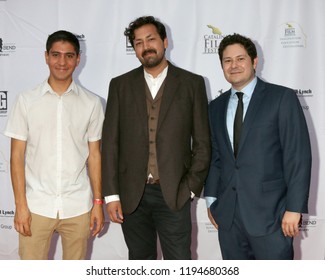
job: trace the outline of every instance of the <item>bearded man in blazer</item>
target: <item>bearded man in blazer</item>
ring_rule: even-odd
[[[299,234],[298,226],[301,218],[301,213],[307,213],[311,168],[311,150],[309,136],[305,119],[301,106],[294,90],[285,87],[264,82],[254,75],[258,60],[255,44],[250,39],[238,34],[225,36],[219,47],[219,57],[226,80],[231,84],[232,88],[211,102],[209,106],[209,113],[212,143],[212,155],[210,169],[204,192],[207,204],[209,218],[218,230],[219,241],[223,259],[293,259],[293,238]],[[236,92],[243,92],[243,121],[241,129],[237,155],[234,154],[233,127],[238,99]]]
[[[191,259],[191,220],[190,211],[191,197],[200,196],[209,167],[211,154],[208,114],[208,105],[204,79],[200,76],[174,66],[165,59],[165,52],[168,42],[164,25],[152,16],[141,17],[130,23],[124,34],[128,37],[142,66],[111,80],[109,90],[102,139],[102,159],[103,191],[107,205],[107,211],[112,222],[121,223],[124,236],[129,252],[129,259],[157,259],[157,232],[158,234],[164,259]]]

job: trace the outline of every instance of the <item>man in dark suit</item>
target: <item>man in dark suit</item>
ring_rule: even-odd
[[[219,57],[226,80],[231,84],[232,88],[211,102],[209,106],[209,113],[212,142],[212,156],[209,174],[206,182],[204,194],[207,202],[209,218],[218,230],[219,240],[223,259],[293,259],[293,238],[299,233],[298,226],[302,214],[307,212],[311,168],[311,155],[310,142],[306,122],[298,98],[293,90],[285,87],[264,82],[254,75],[258,60],[255,44],[250,39],[238,34],[225,36],[219,47]],[[242,123],[240,130],[234,129],[234,123]],[[240,114],[242,119],[238,118]]]
[[[208,117],[208,105],[204,81],[202,77],[174,66],[166,60],[165,53],[168,43],[164,25],[152,16],[138,18],[131,23],[124,33],[128,37],[142,66],[111,80],[110,84],[103,130],[102,159],[103,191],[107,205],[107,210],[111,221],[121,223],[124,236],[129,252],[129,259],[157,259],[157,232],[159,237],[164,259],[191,259],[191,229],[190,204],[192,198],[200,195],[207,175],[211,153]]]

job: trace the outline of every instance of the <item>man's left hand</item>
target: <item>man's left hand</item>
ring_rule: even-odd
[[[286,211],[283,217],[282,222],[282,229],[284,236],[289,237],[294,237],[298,236],[299,232],[299,223],[301,219],[302,216],[301,213]]]

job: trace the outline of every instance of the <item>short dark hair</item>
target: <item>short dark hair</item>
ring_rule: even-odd
[[[167,36],[165,26],[156,18],[152,16],[143,16],[138,18],[131,22],[127,28],[125,30],[124,35],[127,36],[133,48],[134,46],[134,40],[135,38],[134,31],[144,25],[148,24],[152,24],[155,26],[160,37],[163,41]]]
[[[59,41],[65,41],[71,43],[74,47],[75,50],[77,54],[77,56],[80,52],[80,44],[78,38],[72,33],[68,31],[63,30],[59,30],[49,35],[46,44],[46,50],[48,54],[51,48],[52,48],[53,44]]]
[[[227,46],[235,44],[239,44],[243,46],[252,60],[252,64],[257,55],[257,52],[256,47],[252,40],[251,39],[239,34],[235,33],[234,34],[225,36],[220,43],[218,50],[219,58],[222,65],[223,53],[224,51]]]

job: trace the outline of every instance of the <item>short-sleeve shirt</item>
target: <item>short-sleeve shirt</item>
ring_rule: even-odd
[[[87,171],[87,161],[89,154],[88,142],[101,140],[102,126],[104,118],[103,107],[99,97],[91,93],[73,82],[62,96],[57,95],[46,81],[34,89],[23,93],[19,95],[10,114],[4,135],[26,142],[25,165],[26,193],[28,206],[31,212],[47,217],[64,219],[77,216],[90,211],[92,204],[92,191]]]

